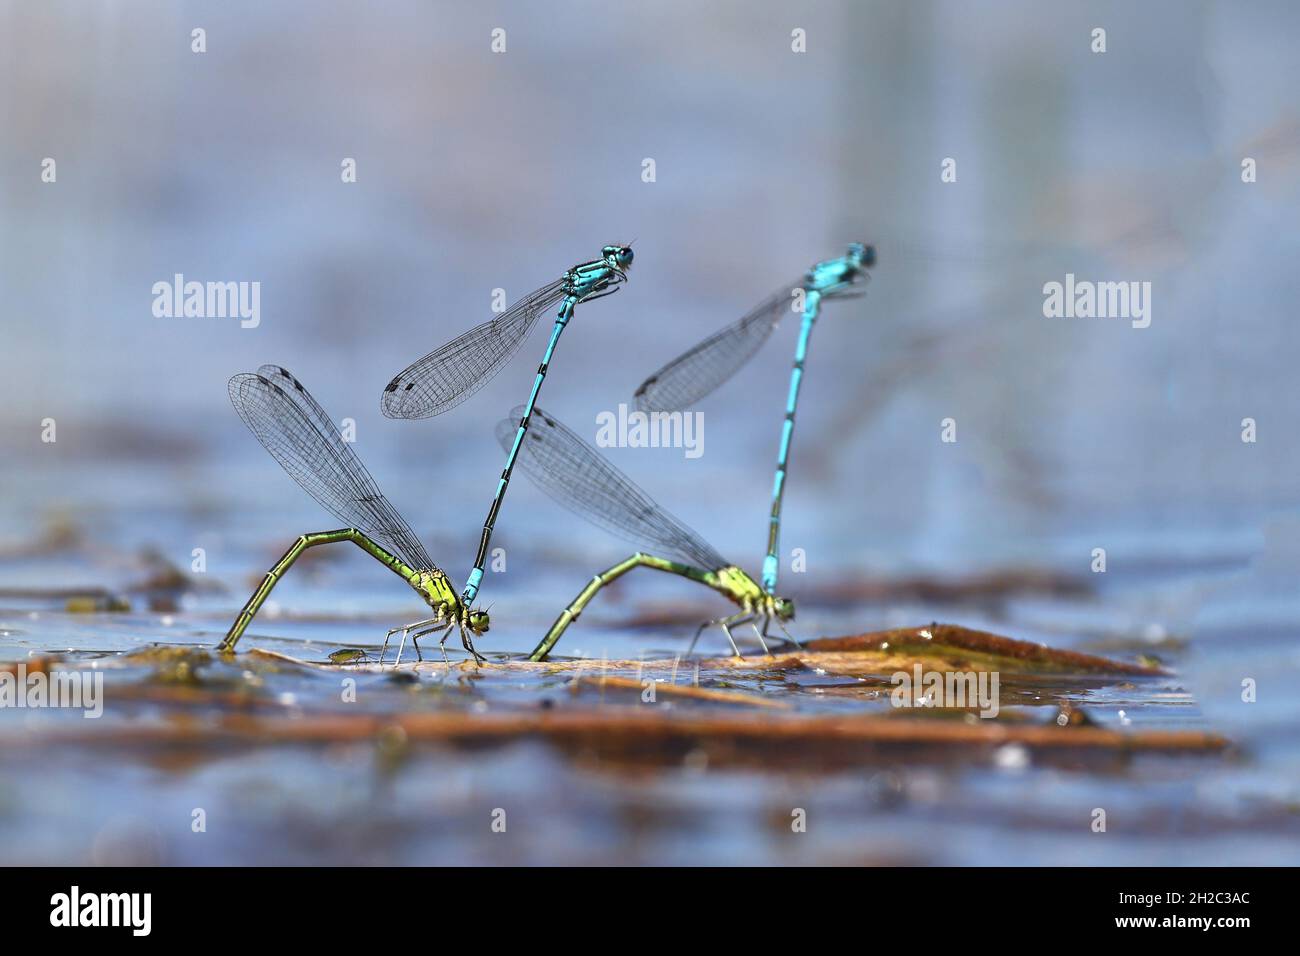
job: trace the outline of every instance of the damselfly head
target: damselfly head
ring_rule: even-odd
[[[625,246],[609,245],[602,248],[602,256],[611,267],[625,272],[631,266],[634,256],[633,251],[630,245]]]
[[[778,619],[782,621],[794,620],[795,615],[795,606],[793,601],[789,599],[774,596],[772,599],[772,609]]]
[[[476,637],[489,631],[490,627],[490,620],[487,611],[479,609],[469,611],[466,620],[466,626]]]
[[[874,267],[876,260],[876,254],[874,246],[858,242],[854,242],[849,245],[848,250],[848,255],[855,260],[861,267],[868,268]]]

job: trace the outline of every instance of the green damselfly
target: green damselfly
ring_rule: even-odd
[[[875,265],[874,247],[860,243],[851,243],[845,256],[816,263],[799,282],[784,287],[733,324],[717,332],[671,362],[645,380],[634,394],[639,408],[645,412],[683,410],[719,387],[755,354],[788,311],[801,312],[802,321],[795,352],[773,486],[768,535],[768,549],[762,572],[763,589],[768,595],[776,593],[779,565],[779,537],[783,494],[797,406],[810,335],[824,300],[858,297],[851,290],[856,283],[869,277],[865,270]]]
[[[662,556],[639,551],[595,576],[558,617],[529,657],[533,661],[543,661],[567,628],[602,588],[637,566],[672,573],[705,585],[725,596],[741,609],[737,614],[700,624],[686,654],[691,652],[706,626],[720,626],[738,657],[740,653],[730,627],[749,623],[766,653],[767,628],[773,621],[784,630],[784,622],[794,618],[794,602],[765,592],[746,572],[727,560],[680,521],[665,511],[632,481],[566,426],[539,408],[532,409],[536,420],[523,442],[519,461],[528,476],[557,502],[591,522],[636,543],[662,552]],[[513,423],[522,406],[497,425],[497,438],[504,448],[511,443]]]
[[[516,424],[515,435],[483,527],[474,564],[460,599],[465,606],[474,602],[481,584],[492,534],[523,438],[529,427],[531,416],[558,342],[577,305],[613,294],[625,280],[634,255],[630,246],[610,245],[603,247],[600,258],[571,267],[562,277],[524,297],[506,312],[470,330],[413,363],[391,380],[380,399],[383,413],[391,418],[418,419],[441,414],[468,398],[496,374],[528,336],[542,312],[560,304],[552,332],[527,401]]]
[[[422,660],[417,638],[441,630],[440,648],[446,661],[445,641],[452,628],[459,628],[463,645],[476,661],[484,660],[473,647],[472,637],[489,631],[489,615],[461,601],[446,574],[434,564],[420,540],[382,492],[327,413],[294,376],[281,366],[264,365],[255,373],[238,373],[227,385],[232,404],[250,430],[287,473],[324,508],[348,526],[342,529],[301,535],[268,572],[236,618],[217,650],[231,652],[278,581],[308,547],[350,541],[404,579],[434,611],[433,617],[389,630],[379,657],[381,665],[391,637],[400,631],[402,635],[394,664],[399,662],[408,634]]]

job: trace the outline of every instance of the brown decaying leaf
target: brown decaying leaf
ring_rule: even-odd
[[[1167,673],[1159,667],[1140,663],[1128,663],[1085,653],[1055,649],[1043,644],[1023,641],[955,625],[935,623],[925,627],[894,629],[836,638],[822,638],[808,642],[807,649],[817,652],[845,652],[890,651],[951,656],[964,653],[971,655],[972,663],[978,664],[980,658],[1002,659],[1004,664],[1017,664],[1020,670],[1063,673],[1102,673],[1159,676]]]

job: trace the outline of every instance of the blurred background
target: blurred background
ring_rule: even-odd
[[[934,608],[895,601],[871,619],[817,606],[818,588],[908,577],[962,578],[1008,568],[1086,578],[1102,597],[1082,608],[1033,604],[1014,635],[1092,633],[1200,641],[1182,672],[1221,727],[1241,719],[1232,661],[1245,654],[1278,675],[1296,670],[1290,542],[1300,449],[1289,413],[1296,407],[1297,187],[1300,182],[1300,11],[1293,4],[945,2],[546,3],[0,2],[0,285],[5,303],[0,361],[0,576],[12,622],[42,588],[121,587],[205,549],[204,585],[158,610],[176,641],[217,640],[253,581],[296,535],[334,523],[282,474],[230,410],[225,380],[268,361],[289,367],[334,417],[355,420],[358,453],[454,579],[463,582],[501,464],[492,426],[524,397],[545,341],[539,332],[483,391],[448,415],[426,422],[390,422],[377,409],[382,386],[412,360],[490,315],[494,288],[513,301],[610,243],[635,240],[636,260],[623,292],[578,310],[553,363],[540,404],[587,436],[649,373],[855,239],[875,244],[879,260],[864,299],[828,306],[813,336],[785,505],[783,590],[809,601],[808,629],[835,634],[921,619]],[[609,456],[731,559],[757,573],[795,329],[790,321],[732,382],[704,401],[705,454],[688,460],[679,449],[612,449]],[[495,537],[509,564],[483,586],[495,620],[488,648],[522,652],[589,574],[626,554],[627,547],[569,517],[521,479],[513,484]],[[356,554],[276,590],[286,610],[409,618],[410,597]],[[1151,282],[1151,327],[1135,330],[1126,319],[1045,319],[1043,283],[1078,279]],[[152,285],[180,273],[191,280],[260,282],[260,325],[219,318],[155,318]],[[152,637],[153,617],[111,637],[54,619],[10,638],[14,648],[104,648]],[[683,596],[673,582],[630,580],[609,597],[608,620],[651,595]],[[1274,695],[1237,732],[1271,741],[1296,715]],[[567,651],[591,655],[646,642],[594,624]],[[1286,748],[1258,784],[1279,800],[1277,767],[1298,765]],[[807,573],[788,573],[790,548],[807,552]],[[1107,549],[1107,574],[1090,574],[1093,548]],[[956,419],[958,442],[940,442],[940,421]],[[191,52],[193,28],[206,30],[206,53]],[[57,161],[57,182],[41,182],[44,158]],[[944,159],[956,159],[957,182],[940,181]],[[356,159],[356,183],[340,181],[344,159]],[[1258,441],[1242,442],[1243,418],[1257,422]],[[1256,160],[1257,182],[1242,183],[1244,158]],[[43,419],[57,422],[57,442],[42,442]],[[794,29],[806,31],[806,53],[791,52]],[[1091,52],[1096,27],[1106,30],[1106,53]]]

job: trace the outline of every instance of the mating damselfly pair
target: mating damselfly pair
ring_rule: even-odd
[[[601,588],[638,566],[682,576],[712,588],[737,605],[739,613],[700,625],[688,653],[709,624],[720,626],[736,654],[741,653],[730,627],[748,623],[765,652],[772,622],[782,629],[794,615],[794,603],[775,594],[780,513],[795,415],[810,333],[824,300],[848,297],[874,261],[873,248],[854,242],[843,257],[818,263],[801,279],[650,376],[635,393],[644,410],[676,410],[697,401],[724,382],[757,351],[788,309],[803,314],[779,449],[762,586],[662,508],[576,434],[536,406],[561,334],[579,305],[617,292],[634,258],[630,246],[605,246],[600,258],[575,266],[499,315],[414,362],[390,381],[380,400],[388,417],[414,419],[436,416],[460,404],[496,374],[527,338],[542,313],[559,305],[552,332],[527,399],[496,427],[507,457],[484,523],[472,569],[460,594],[382,492],[325,411],[289,371],[273,364],[230,379],[230,399],[247,425],[292,478],[347,527],[301,536],[267,573],[218,647],[231,652],[276,584],[307,547],[350,541],[406,580],[434,612],[432,617],[389,630],[380,653],[381,664],[393,635],[401,633],[395,663],[400,661],[408,636],[421,660],[418,638],[437,632],[444,662],[446,639],[454,628],[477,663],[483,661],[472,640],[489,629],[489,613],[472,607],[481,586],[491,539],[514,467],[518,463],[552,498],[591,521],[660,554],[642,550],[597,575],[561,613],[529,657],[543,661],[563,633]]]

